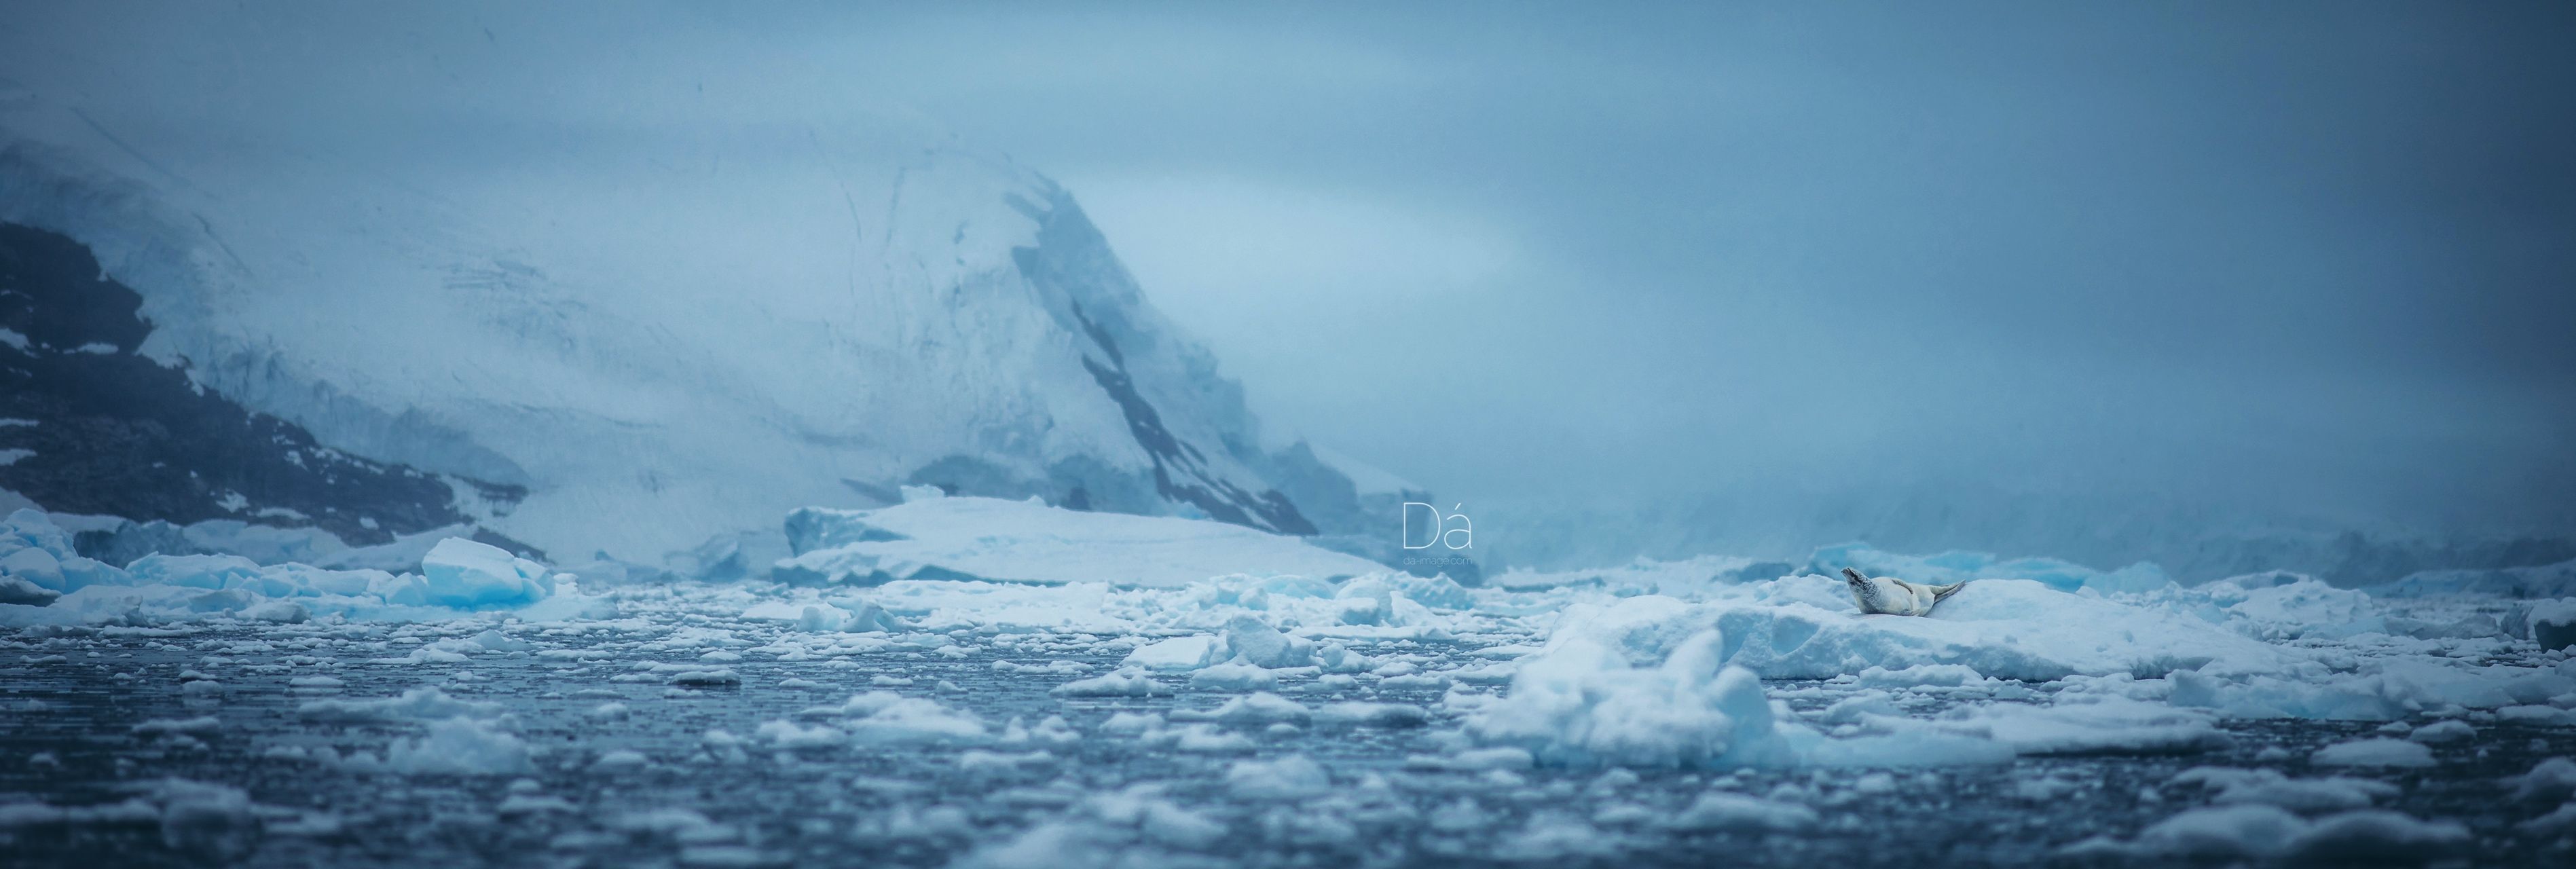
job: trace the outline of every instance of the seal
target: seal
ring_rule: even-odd
[[[1958,592],[1967,582],[1944,585],[1931,585],[1912,583],[1890,577],[1870,578],[1851,568],[1844,568],[1842,572],[1862,613],[1910,616],[1924,616],[1929,614],[1937,603]]]

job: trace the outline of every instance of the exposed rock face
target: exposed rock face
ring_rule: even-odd
[[[470,486],[491,502],[511,503],[526,494],[521,488],[460,479],[444,480],[408,467],[374,462],[319,445],[305,429],[193,386],[184,370],[157,363],[137,352],[152,328],[138,316],[141,296],[103,274],[86,248],[62,235],[16,224],[0,224],[0,330],[0,449],[17,457],[0,468],[0,485],[57,512],[145,517],[182,523],[219,519],[252,519],[271,525],[320,527],[353,544],[381,544],[406,534],[466,522],[451,485]]]

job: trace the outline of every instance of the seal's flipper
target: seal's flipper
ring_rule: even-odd
[[[1861,582],[1866,581],[1866,577],[1856,570],[1852,568],[1846,567],[1841,571],[1850,581],[1857,582]]]
[[[1961,582],[1947,585],[1930,587],[1936,603],[1953,595],[1963,588],[1970,581]]]

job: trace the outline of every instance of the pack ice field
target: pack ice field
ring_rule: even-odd
[[[928,491],[877,511],[800,510],[786,522],[794,554],[741,578],[633,576],[607,566],[553,568],[465,539],[410,540],[419,573],[155,554],[118,566],[85,557],[46,513],[18,511],[1,535],[0,832],[16,865],[412,865],[430,861],[528,865],[1264,866],[1978,864],[2557,865],[2576,845],[2576,602],[2496,593],[2567,587],[2571,567],[2428,574],[2366,592],[2274,572],[2181,588],[2149,569],[2102,572],[2059,561],[1830,547],[1802,566],[1715,557],[1559,573],[1505,572],[1481,587],[1413,576],[1235,524],[1084,512]],[[1931,582],[1972,581],[1923,617],[1861,614],[1840,568]]]

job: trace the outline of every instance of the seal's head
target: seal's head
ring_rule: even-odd
[[[1842,572],[1846,578],[1848,587],[1858,605],[1865,612],[1879,612],[1880,590],[1861,573],[1851,568],[1844,568]]]

